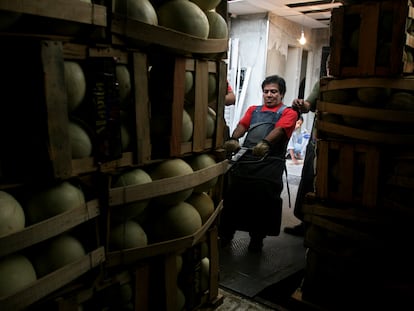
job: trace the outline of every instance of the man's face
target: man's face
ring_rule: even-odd
[[[275,83],[271,83],[264,86],[263,90],[263,94],[264,104],[268,107],[273,107],[278,105],[282,102],[283,98],[283,96],[279,91],[279,85]]]

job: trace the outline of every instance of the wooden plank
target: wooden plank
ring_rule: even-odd
[[[228,45],[228,39],[204,39],[193,36],[161,26],[157,26],[133,20],[126,20],[124,17],[117,14],[113,14],[111,29],[112,32],[123,36],[133,45],[156,45],[171,49],[178,53],[194,53],[205,54],[226,52]]]
[[[352,201],[354,197],[353,191],[354,179],[355,162],[354,151],[354,146],[349,144],[345,144],[347,145],[343,145],[340,151],[337,166],[338,164],[338,175],[340,179],[339,182],[338,196],[339,200],[346,202],[347,201]]]
[[[375,64],[377,49],[377,43],[378,19],[380,11],[380,7],[378,3],[364,3],[364,7],[360,13],[361,18],[361,22],[359,30],[358,67],[358,75],[365,76],[369,76],[375,73],[376,64]]]
[[[182,154],[181,149],[181,143],[182,141],[181,137],[183,121],[184,102],[185,94],[185,75],[186,59],[178,56],[175,60],[174,72],[173,85],[173,97],[172,108],[171,123],[172,125],[170,139],[170,156],[179,156]]]
[[[71,157],[71,145],[69,141],[69,123],[67,103],[66,88],[64,78],[64,65],[62,43],[51,41],[42,41],[41,46],[41,55],[42,59],[45,90],[45,100],[47,115],[48,141],[49,159],[51,159],[53,168],[52,168],[54,177],[64,179],[72,176]]]
[[[194,187],[225,173],[229,166],[228,161],[225,160],[216,164],[200,170],[195,171],[194,173],[181,176],[172,177],[159,180],[155,180],[150,183],[145,184],[114,188],[109,190],[109,205],[114,206],[141,200],[148,199],[159,196],[176,192]]]
[[[9,235],[0,237],[0,256],[10,254],[40,242],[64,232],[78,225],[97,217],[100,213],[98,200],[88,201],[84,206],[76,207],[66,212],[33,225],[29,226],[22,230]]]
[[[149,270],[149,265],[143,265],[135,268],[135,280],[134,293],[133,298],[134,296],[134,301],[135,311],[150,311],[149,300],[150,296],[149,289],[149,283],[150,279]]]
[[[329,143],[321,140],[317,142],[317,162],[318,172],[316,176],[316,193],[317,197],[324,199],[328,198],[329,190],[328,170],[329,156]]]
[[[352,138],[358,140],[362,140],[367,141],[373,143],[381,143],[393,145],[401,145],[414,144],[414,134],[394,134],[381,132],[377,132],[358,129],[342,125],[332,123],[320,120],[318,120],[317,127],[318,131],[322,131],[339,135]]]
[[[195,75],[195,107],[193,125],[194,123],[193,140],[193,152],[202,152],[205,147],[205,142],[207,134],[207,125],[208,103],[208,87],[209,83],[208,81],[209,77],[208,66],[208,61],[202,60],[196,60]]]
[[[12,1],[6,0],[0,0],[0,9],[3,10],[35,15],[59,19],[76,22],[106,27],[106,7],[99,5],[78,1],[74,6],[72,1],[66,0],[44,0],[40,1],[26,0],[16,0]]]
[[[369,78],[355,78],[339,79],[335,79],[329,78],[323,83],[321,83],[320,92],[332,90],[353,88],[372,87],[409,90],[414,90],[414,77],[394,78],[371,77]]]
[[[317,101],[317,107],[318,111],[325,112],[342,115],[367,119],[386,121],[399,122],[409,123],[410,122],[414,122],[414,111],[399,111],[386,109],[370,108],[361,107],[357,106],[343,105],[326,102],[322,101]]]
[[[165,298],[164,296],[165,301],[164,310],[167,311],[177,311],[177,276],[178,278],[177,268],[176,253],[171,253],[164,256],[164,262],[164,267],[163,265],[165,280],[164,279],[165,294]]]
[[[363,189],[362,204],[367,207],[372,208],[376,207],[377,205],[379,186],[378,184],[380,168],[380,153],[377,147],[371,146],[366,154],[365,169],[364,176]]]
[[[84,256],[80,259],[61,268],[39,279],[27,287],[11,295],[4,297],[0,297],[0,306],[1,310],[21,310],[25,308],[44,297],[67,284],[91,270],[93,268],[104,262],[105,258],[104,248],[101,247]]]
[[[219,65],[219,82],[217,100],[216,116],[215,135],[215,143],[213,143],[215,148],[219,148],[223,146],[224,142],[224,131],[226,124],[224,115],[225,105],[225,96],[227,92],[227,64],[223,62],[219,62],[218,67]]]
[[[133,55],[133,74],[134,92],[135,112],[136,128],[137,146],[136,144],[137,152],[137,157],[136,162],[139,164],[148,162],[151,158],[150,120],[150,104],[148,90],[148,71],[147,56],[143,53],[135,52]]]

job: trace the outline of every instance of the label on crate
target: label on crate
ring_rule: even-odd
[[[115,58],[96,57],[88,60],[88,66],[90,79],[89,83],[90,87],[91,105],[93,109],[91,116],[94,127],[95,141],[95,159],[99,162],[117,159],[122,156],[121,127],[119,90],[119,88],[115,73],[116,63]]]

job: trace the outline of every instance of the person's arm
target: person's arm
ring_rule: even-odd
[[[235,95],[231,86],[228,83],[227,92],[225,96],[225,106],[229,106],[234,105],[236,100]]]
[[[294,99],[292,103],[292,107],[296,110],[297,110],[301,113],[307,113],[310,111],[315,112],[316,110],[316,105],[319,94],[319,80],[313,87],[311,92],[305,100],[301,99]]]

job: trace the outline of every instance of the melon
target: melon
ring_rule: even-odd
[[[330,90],[322,92],[322,100],[328,102],[336,104],[342,104],[346,103],[349,99],[349,90],[341,89],[337,89],[335,90]]]
[[[184,310],[185,305],[186,301],[185,295],[184,294],[182,290],[177,286],[177,310]]]
[[[191,117],[189,113],[184,109],[183,112],[182,123],[181,138],[181,142],[186,142],[190,140],[193,134],[193,122]]]
[[[390,99],[386,106],[387,106],[388,109],[395,110],[399,110],[414,111],[414,95],[408,92],[401,91],[395,93],[391,95]]]
[[[57,215],[65,212],[71,209],[80,207],[85,204],[85,198],[83,192],[78,188],[66,181],[41,191],[31,196],[27,202],[25,208],[27,219],[30,224],[33,224]]]
[[[200,7],[196,4],[187,0],[170,0],[160,6],[157,11],[159,25],[203,39],[207,39],[209,34],[209,24],[207,16]]]
[[[206,136],[207,138],[211,138],[214,134],[216,121],[216,112],[210,107],[208,107],[207,124],[207,132]]]
[[[85,96],[86,90],[86,81],[84,73],[82,68],[79,63],[72,61],[64,61],[64,73],[66,90],[68,111],[73,112],[82,102]]]
[[[74,237],[68,234],[62,234],[46,241],[37,247],[33,253],[33,257],[32,262],[37,274],[39,278],[80,259],[86,255],[85,249],[80,241]]]
[[[114,12],[128,17],[129,19],[138,21],[152,25],[158,25],[158,19],[157,14],[154,8],[149,0],[114,0]]]
[[[200,215],[202,220],[202,224],[203,224],[210,218],[213,213],[215,209],[214,203],[212,199],[208,194],[204,192],[200,193],[193,192],[191,196],[185,201],[190,204],[198,211]]]
[[[13,254],[8,256],[7,256],[0,259],[0,297],[8,296],[17,292],[25,288],[30,285],[37,280],[36,272],[32,264],[27,257],[19,254]]]
[[[69,122],[69,132],[68,130],[70,144],[71,148],[71,155],[72,159],[79,159],[91,156],[92,154],[92,142],[87,132],[79,125],[73,122]]]
[[[208,257],[205,257],[201,259],[201,279],[200,283],[201,291],[203,292],[207,290],[208,290],[210,281],[210,261]]]
[[[176,258],[176,266],[177,274],[178,274],[182,271],[183,263],[183,257],[181,255],[177,255]]]
[[[388,99],[390,94],[390,90],[388,88],[376,87],[362,87],[357,89],[357,96],[358,98],[363,104],[374,107],[379,107],[384,105],[384,104]]]
[[[0,191],[0,236],[8,235],[15,232],[22,230],[25,226],[25,214],[23,209],[21,205],[13,196],[8,193],[4,191]]]
[[[201,253],[201,258],[205,257],[209,255],[209,246],[207,242],[205,241],[201,243],[201,248],[200,255]]]
[[[359,28],[355,30],[354,30],[351,35],[349,45],[352,50],[353,51],[357,53],[359,48],[359,39],[360,33]]]
[[[345,124],[354,127],[359,128],[363,128],[367,126],[370,121],[366,119],[352,116],[343,115],[342,117]],[[365,105],[356,99],[349,102],[348,101],[348,105],[353,106],[363,106]]]
[[[226,20],[218,13],[214,10],[210,10],[210,11],[205,12],[209,22],[209,31],[208,38],[213,39],[227,39],[228,37],[228,28]]]
[[[130,144],[131,140],[130,136],[129,131],[126,124],[125,123],[121,123],[120,132],[121,130],[121,142],[122,150],[123,152],[127,151]]]
[[[118,83],[119,92],[119,96],[120,102],[122,107],[126,107],[128,102],[129,97],[131,92],[131,80],[129,71],[126,65],[118,64],[116,67],[116,76]]]
[[[128,219],[128,221],[114,226],[110,229],[109,240],[109,250],[113,251],[132,248],[143,247],[147,246],[148,242],[147,235],[141,225],[134,221]]]
[[[152,239],[159,242],[179,238],[193,234],[202,227],[202,220],[198,211],[190,204],[186,202],[181,202],[160,211],[152,221]]]
[[[210,10],[215,9],[220,2],[222,0],[192,0],[190,1],[198,5],[203,11],[207,11]]]
[[[208,98],[209,102],[214,100],[216,97],[217,84],[216,75],[213,73],[209,73],[208,78]]]
[[[174,159],[169,159],[157,165],[150,173],[152,180],[157,180],[174,177],[183,176],[190,174],[194,172],[190,165],[183,160],[179,158],[172,158]],[[193,192],[193,188],[189,188],[173,193],[153,198],[154,201],[160,204],[170,206],[186,200]]]
[[[192,71],[186,71],[185,74],[185,94],[188,94],[192,89],[194,84],[194,80],[193,73]]]
[[[116,221],[125,221],[138,216],[142,213],[149,204],[150,200],[144,200],[128,203],[121,206],[114,207],[111,211],[111,217]],[[149,174],[140,168],[137,168],[130,171],[124,173],[120,175],[114,184],[114,187],[123,187],[135,185],[140,185],[152,182],[152,179]]]
[[[207,168],[216,164],[216,161],[211,155],[204,153],[195,156],[189,159],[188,162],[192,169],[195,171]],[[216,185],[218,178],[219,177],[215,177],[195,187],[194,188],[194,192],[202,193],[203,192],[207,192],[213,187]]]

